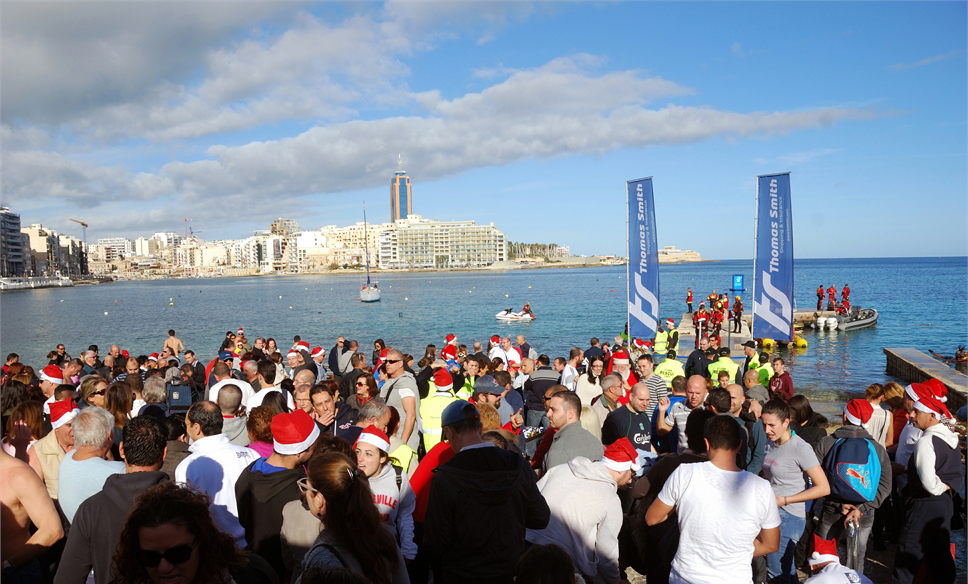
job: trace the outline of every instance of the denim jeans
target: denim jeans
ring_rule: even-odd
[[[805,518],[796,516],[779,507],[780,523],[780,546],[778,551],[767,555],[768,574],[771,584],[792,583],[799,583],[794,560],[796,546],[804,529]]]
[[[817,529],[817,535],[823,539],[837,539],[839,554],[843,560],[841,564],[860,573],[864,573],[867,542],[872,530],[874,517],[872,511],[859,517],[856,537],[857,561],[853,562],[847,561],[845,552],[850,542],[847,541],[847,532],[844,525],[845,516],[841,512],[841,505],[826,500],[823,507],[820,523]]]
[[[526,425],[536,427],[548,427],[550,423],[544,410],[527,410]],[[529,458],[533,457],[536,448],[541,439],[542,438],[536,438],[538,439],[528,440],[526,447],[526,454]]]

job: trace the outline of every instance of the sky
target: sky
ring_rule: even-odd
[[[3,2],[0,95],[1,202],[23,218],[80,238],[78,219],[89,223],[87,239],[184,231],[185,220],[205,240],[244,238],[279,217],[295,218],[303,229],[360,222],[364,200],[371,223],[390,220],[390,182],[400,157],[413,185],[413,212],[429,219],[492,222],[512,241],[569,245],[573,254],[626,254],[626,181],[652,175],[659,244],[698,251],[706,259],[752,258],[756,175],[790,171],[796,257],[964,256],[968,251],[966,2],[773,3],[537,2],[24,2]]]

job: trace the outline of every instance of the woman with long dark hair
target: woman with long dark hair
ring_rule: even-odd
[[[387,348],[385,343],[383,339],[377,339],[374,343],[374,350],[372,356],[372,363],[375,368],[379,362],[380,363],[382,351]]]
[[[763,460],[761,476],[769,481],[775,495],[780,517],[780,550],[767,555],[768,574],[771,582],[799,583],[794,561],[795,549],[805,527],[806,508],[805,503],[830,494],[828,480],[812,447],[790,429],[791,412],[787,403],[780,399],[772,399],[764,405],[760,419],[768,439]]]
[[[240,581],[268,583],[272,580],[269,574],[272,570],[264,560],[250,555],[236,545],[233,537],[219,530],[213,522],[209,509],[211,502],[209,496],[169,482],[164,482],[149,488],[142,493],[128,516],[120,535],[114,561],[115,566],[114,583],[119,584],[139,584],[176,582],[180,584],[227,584]]]
[[[308,477],[299,481],[300,488],[305,494],[310,511],[322,521],[324,527],[303,560],[301,571],[330,566],[342,566],[362,575],[374,584],[401,584],[409,581],[404,563],[391,532],[382,523],[365,476],[346,455],[336,452],[327,452],[311,458],[308,465]],[[301,575],[295,582],[301,584]]]
[[[587,373],[579,376],[576,385],[576,392],[580,399],[583,406],[590,406],[593,400],[602,394],[601,382],[604,376],[604,359],[600,356],[594,356],[588,361]]]

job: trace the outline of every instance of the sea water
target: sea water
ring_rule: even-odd
[[[456,334],[461,343],[485,342],[491,335],[512,336],[521,333],[540,352],[565,357],[572,346],[588,348],[591,336],[608,342],[623,331],[626,315],[626,271],[624,266],[591,268],[554,268],[506,271],[378,273],[382,302],[360,303],[361,275],[320,275],[138,281],[79,287],[3,292],[0,298],[0,353],[16,352],[36,369],[46,363],[46,354],[61,342],[74,357],[91,344],[99,345],[102,356],[113,342],[135,355],[160,351],[170,328],[205,361],[214,357],[225,332],[244,328],[247,338],[274,337],[281,348],[291,347],[294,334],[329,350],[339,334],[358,341],[368,357],[376,338],[419,358],[429,342],[441,347],[448,332]],[[851,306],[876,308],[881,315],[876,327],[847,331],[805,331],[808,350],[777,350],[788,360],[795,387],[827,415],[839,412],[845,400],[862,394],[867,384],[886,381],[884,347],[911,347],[952,355],[958,345],[968,343],[968,258],[803,259],[795,262],[796,307],[805,310],[816,308],[816,286],[851,287]],[[714,289],[731,295],[732,274],[744,274],[748,291],[741,293],[748,315],[751,307],[752,261],[746,260],[661,265],[660,270],[660,315],[680,320],[686,310],[686,287],[694,291],[694,307]],[[528,301],[538,318],[528,323],[503,323],[494,315],[508,307],[518,310]]]

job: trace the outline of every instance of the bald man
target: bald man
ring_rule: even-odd
[[[687,441],[685,429],[688,416],[693,410],[703,407],[707,393],[705,376],[693,375],[687,379],[686,401],[674,403],[670,408],[670,401],[668,397],[663,397],[659,402],[659,413],[657,421],[657,431],[659,435],[665,435],[677,427],[679,437],[677,451],[680,455],[687,447]]]

